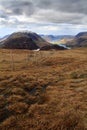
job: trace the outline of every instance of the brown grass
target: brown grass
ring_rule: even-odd
[[[14,68],[13,70],[12,66],[13,68],[11,57],[11,50],[5,50],[1,49],[0,52],[0,130],[86,130],[87,128],[87,51],[86,47],[81,49],[74,50],[58,51],[49,51],[37,52],[22,50],[13,50]]]

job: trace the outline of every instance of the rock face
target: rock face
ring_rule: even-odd
[[[11,34],[7,39],[5,39],[2,43],[1,41],[1,46],[2,48],[13,49],[27,49],[31,50],[38,49],[46,45],[47,45],[51,44],[47,42],[37,34],[36,33],[28,32],[18,32],[16,33]]]
[[[69,42],[68,42],[65,44],[69,47],[75,48],[76,47],[87,47],[87,32],[82,32],[78,34],[77,34],[74,39]]]

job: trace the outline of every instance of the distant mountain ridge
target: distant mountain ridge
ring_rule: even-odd
[[[71,35],[40,35],[42,38],[49,42],[56,42],[66,38],[73,38],[75,36]]]

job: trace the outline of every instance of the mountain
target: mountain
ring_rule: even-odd
[[[28,49],[32,50],[37,49],[50,44],[51,43],[49,43],[42,38],[37,34],[32,32],[17,32],[10,35],[10,36],[5,39],[6,40],[1,41],[1,45],[0,43],[1,48],[16,49]]]
[[[57,42],[63,39],[68,38],[73,38],[73,36],[71,35],[40,35],[42,38],[49,42]]]
[[[66,43],[67,46],[70,47],[74,48],[77,47],[87,47],[87,32],[81,32],[77,34],[74,38],[74,39]]]
[[[83,36],[87,36],[87,32],[81,32],[79,33],[74,37],[78,38]]]
[[[52,49],[57,50],[63,50],[67,49],[66,47],[57,45],[58,44],[54,44],[54,45],[48,42],[40,36],[37,34],[33,32],[18,32],[14,33],[10,35],[6,38],[3,38],[3,40],[1,40],[0,44],[0,48],[11,49],[22,49],[37,50],[54,50]]]

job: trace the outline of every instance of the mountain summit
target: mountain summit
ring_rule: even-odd
[[[48,45],[51,44],[47,42],[37,34],[32,32],[17,32],[12,34],[8,37],[8,38],[1,42],[2,43],[1,46],[2,48],[15,49],[27,49],[31,50],[38,49],[41,47],[46,46],[44,45]]]

